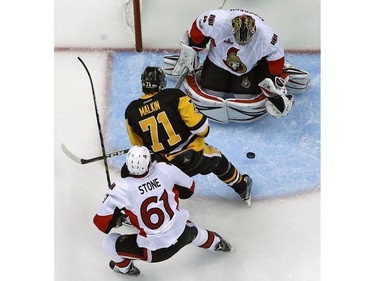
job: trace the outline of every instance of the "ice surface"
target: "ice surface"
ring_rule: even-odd
[[[311,89],[305,95],[297,96],[296,112],[283,119],[265,118],[258,123],[222,125],[211,123],[212,128],[209,138],[210,143],[219,147],[240,169],[250,173],[254,179],[254,191],[255,201],[250,209],[228,188],[211,175],[196,177],[197,191],[193,198],[181,202],[181,206],[188,209],[194,222],[201,226],[219,232],[238,250],[227,255],[210,253],[189,245],[168,261],[156,264],[136,263],[144,275],[139,280],[235,280],[280,281],[295,280],[318,281],[320,272],[320,249],[319,128],[319,56],[309,56],[291,57],[296,64],[316,75]],[[91,221],[106,192],[107,186],[103,163],[99,162],[83,165],[77,164],[63,154],[59,144],[63,143],[74,153],[83,158],[91,158],[101,154],[101,150],[91,90],[87,74],[77,58],[81,57],[89,69],[93,78],[99,112],[108,152],[128,147],[123,118],[123,109],[130,100],[139,96],[141,65],[160,63],[160,54],[117,54],[112,57],[100,52],[78,53],[60,52],[55,54],[55,275],[55,281],[76,280],[100,281],[104,279],[123,280],[123,276],[113,273],[108,266],[108,259],[101,245],[104,234],[98,231]],[[111,180],[118,178],[123,156],[109,160]],[[257,154],[256,159],[250,160],[244,156],[250,149]],[[285,197],[296,193],[305,193],[297,196]],[[132,231],[123,227],[121,233]],[[277,134],[278,129],[283,129],[283,133]],[[306,105],[304,109],[298,107]]]
[[[211,144],[218,147],[241,171],[249,173],[254,179],[254,202],[250,209],[228,188],[211,175],[194,177],[197,183],[197,192],[193,198],[181,202],[181,206],[188,209],[194,222],[223,235],[238,251],[228,254],[219,253],[215,254],[188,245],[170,260],[156,264],[136,262],[143,274],[138,280],[193,280],[316,281],[320,279],[320,55],[297,55],[287,54],[293,64],[313,74],[312,87],[305,95],[296,96],[296,108],[285,118],[279,120],[267,117],[254,124],[232,124],[222,125],[211,122],[211,132],[207,140]],[[108,266],[108,259],[101,245],[104,234],[98,231],[91,221],[106,192],[107,186],[103,162],[80,165],[66,158],[59,145],[63,143],[78,156],[89,158],[101,155],[101,150],[89,80],[77,56],[83,59],[90,71],[94,82],[98,106],[107,152],[129,147],[122,112],[130,100],[140,95],[140,75],[145,65],[161,65],[161,53],[117,53],[94,51],[81,52],[55,52],[54,69],[55,74],[54,191],[54,276],[56,281],[79,280],[101,281],[130,279],[112,272]],[[58,1],[55,6],[55,47],[131,47],[131,41],[125,31],[120,8],[122,1]],[[249,7],[245,1],[226,1],[228,6],[248,8],[260,13],[281,31],[287,47],[319,49],[319,1],[295,1],[293,14],[281,12],[279,16],[275,16],[274,10],[288,6],[275,1],[255,2]],[[144,9],[144,23],[145,47],[177,47],[180,36],[201,9],[216,6],[220,1],[196,1],[182,6],[175,1],[148,1]],[[119,168],[124,158],[120,156],[109,160],[111,180],[119,176]],[[245,157],[247,151],[254,151],[257,157],[251,161]],[[297,28],[296,21],[305,23],[303,27]],[[123,227],[122,232],[132,231]],[[166,31],[161,34],[154,29]]]
[[[242,172],[250,175],[253,179],[253,194],[255,199],[283,196],[287,196],[320,188],[320,55],[312,54],[290,54],[285,57],[298,68],[308,71],[311,76],[311,85],[306,93],[294,96],[296,100],[295,107],[287,117],[278,119],[268,116],[256,122],[244,124],[238,123],[221,124],[210,122],[211,130],[206,142],[221,150],[224,155]],[[109,104],[106,114],[108,126],[106,138],[107,146],[110,151],[115,151],[128,148],[130,144],[125,130],[124,117],[124,110],[132,99],[137,99],[141,93],[140,77],[143,70],[147,65],[162,66],[162,57],[166,53],[158,52],[145,52],[141,54],[125,52],[126,53],[115,53],[111,58],[113,75],[109,92]],[[209,198],[221,197],[236,198],[236,194],[219,181],[213,174],[206,176],[196,176],[197,186],[197,194]],[[125,156],[109,159],[109,163],[118,169],[122,166]],[[246,156],[247,151],[254,151],[257,157],[251,161]],[[175,82],[169,81],[168,87],[173,87]]]

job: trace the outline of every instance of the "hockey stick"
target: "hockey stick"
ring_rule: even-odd
[[[94,162],[101,160],[105,159],[104,158],[103,156],[98,156],[93,158],[89,158],[87,159],[81,158],[72,153],[64,144],[61,144],[61,148],[66,155],[71,159],[79,164],[83,164],[82,165]],[[125,150],[121,150],[106,154],[105,157],[105,158],[109,158],[126,154],[129,150],[130,149],[123,149]],[[247,152],[246,157],[250,159],[254,159],[255,157],[255,153],[253,152]]]
[[[130,150],[128,149],[120,150],[118,151],[106,154],[105,157],[103,155],[92,158],[88,158],[88,159],[81,158],[75,155],[63,144],[61,144],[61,148],[65,154],[67,156],[74,161],[82,165],[94,162],[108,158],[125,154]]]
[[[79,56],[78,59],[81,62],[85,69],[88,75],[90,81],[92,93],[94,104],[96,116],[97,123],[100,140],[105,169],[107,181],[109,187],[111,186],[111,182],[109,172],[108,165],[105,155],[106,157],[106,152],[105,150],[102,132],[100,122],[98,110],[97,106],[95,93],[93,83],[90,72],[89,71],[85,64]]]
[[[219,5],[219,9],[222,9],[227,0],[223,0],[220,6]]]

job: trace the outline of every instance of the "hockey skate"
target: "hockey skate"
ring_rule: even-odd
[[[220,240],[216,247],[215,251],[217,251],[230,252],[231,250],[231,245],[218,234],[215,232],[212,233],[216,234],[214,235],[220,238]]]
[[[119,273],[125,275],[136,277],[140,275],[140,270],[133,264],[135,263],[131,263],[130,269],[125,273],[119,270],[117,266],[116,266],[114,261],[112,259],[109,264],[110,267],[114,272]]]
[[[251,195],[252,181],[251,177],[246,174],[243,175],[243,176],[246,183],[246,188],[240,195],[240,197],[244,200],[242,201],[246,201],[250,208],[251,204]]]

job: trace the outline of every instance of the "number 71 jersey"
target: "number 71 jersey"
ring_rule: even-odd
[[[194,105],[186,94],[178,89],[169,88],[171,89],[164,89],[157,93],[151,94],[145,94],[138,99],[131,102],[128,106],[125,111],[126,126],[130,141],[132,145],[143,145],[155,152],[165,153],[178,152],[181,147],[186,147],[187,144],[192,141],[194,136],[205,137],[208,132],[208,122],[206,117],[195,109]]]
[[[188,176],[176,167],[170,164],[162,162],[158,163],[154,162],[151,166],[148,174],[144,177],[129,177],[123,178],[115,182],[112,189],[108,193],[94,218],[94,222],[100,230],[105,231],[114,219],[116,213],[123,210],[129,217],[131,222],[139,231],[137,242],[139,246],[154,250],[161,248],[165,248],[175,243],[184,230],[189,216],[188,210],[179,208],[179,193],[174,185],[194,191],[194,181]]]

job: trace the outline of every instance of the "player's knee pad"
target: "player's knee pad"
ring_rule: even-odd
[[[202,162],[200,168],[200,174],[205,175],[210,173],[214,171],[220,162],[221,160],[222,155],[220,151],[212,146],[206,143],[203,149],[203,157]]]
[[[231,164],[225,156],[225,155],[222,154],[220,160],[213,171],[213,173],[219,177],[226,175],[232,169],[233,165],[231,165]]]
[[[104,238],[103,242],[103,246],[108,255],[113,261],[118,262],[120,262],[124,259],[120,256],[119,256],[116,250],[116,243],[117,239],[122,235],[118,233],[110,233]]]

